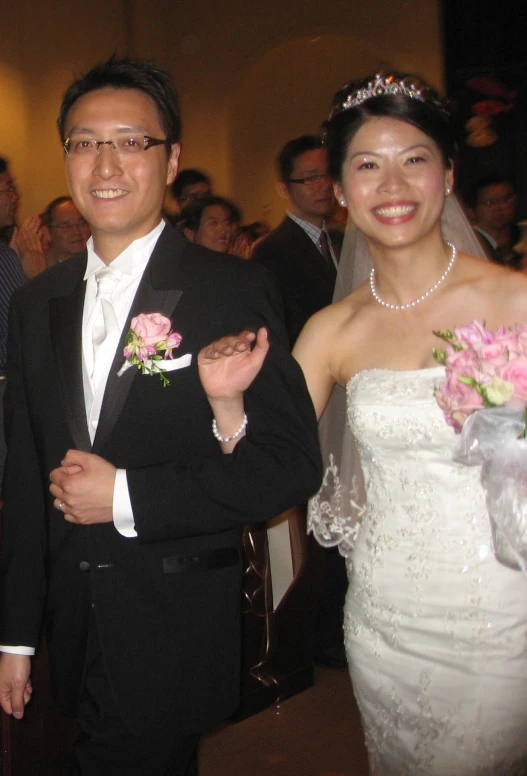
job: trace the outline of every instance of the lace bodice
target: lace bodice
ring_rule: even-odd
[[[338,545],[344,555],[352,549],[362,523],[373,520],[378,524],[389,511],[390,517],[390,530],[397,530],[397,515],[401,514],[406,525],[408,514],[415,515],[417,531],[422,521],[433,521],[437,516],[449,513],[448,502],[451,493],[455,490],[457,506],[454,526],[445,526],[444,516],[441,520],[445,535],[454,542],[462,529],[458,528],[461,514],[470,522],[476,513],[482,515],[479,527],[482,541],[490,541],[483,494],[479,485],[479,469],[452,462],[452,452],[458,437],[447,424],[433,394],[434,386],[444,375],[444,368],[440,366],[432,369],[405,371],[375,369],[358,372],[347,385],[347,420],[354,436],[361,468],[356,461],[356,471],[349,491],[343,484],[344,479],[332,458],[326,472],[322,488],[310,504],[309,524],[319,541],[326,546]]]

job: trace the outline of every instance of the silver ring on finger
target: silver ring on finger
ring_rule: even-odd
[[[60,501],[59,506],[58,505],[59,510],[63,512],[64,514],[64,509],[65,503],[62,501]]]

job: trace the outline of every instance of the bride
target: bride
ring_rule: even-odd
[[[352,682],[363,720],[372,774],[454,776],[501,776],[527,773],[527,581],[521,573],[500,564],[493,555],[485,501],[478,470],[451,460],[457,437],[434,400],[433,390],[445,371],[433,361],[432,349],[441,345],[435,334],[479,319],[490,329],[527,322],[527,278],[463,252],[444,235],[460,235],[465,227],[462,215],[451,202],[449,223],[442,229],[441,217],[452,191],[454,142],[446,109],[434,91],[414,78],[378,76],[348,85],[336,95],[332,114],[326,126],[329,166],[338,200],[346,205],[373,266],[368,282],[309,320],[293,352],[303,369],[317,415],[321,417],[335,383],[346,390],[347,410],[338,419],[340,426],[350,425],[359,453],[366,495],[365,507],[347,510],[357,499],[343,482],[350,479],[332,456],[322,490],[310,506],[311,529],[324,545],[338,544],[347,558],[350,583],[345,608],[345,638]],[[268,347],[265,330],[226,338],[202,351],[199,359],[202,381],[214,413],[223,450],[231,453],[237,444],[251,444],[250,418],[243,422],[243,391],[257,374]],[[366,255],[356,251],[351,257],[363,264]],[[341,273],[350,273],[345,258]]]

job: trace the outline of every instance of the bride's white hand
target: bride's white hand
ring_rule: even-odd
[[[244,331],[237,335],[227,336],[210,344],[201,350],[198,356],[198,365],[201,383],[210,401],[239,399],[253,381],[261,369],[269,348],[267,330],[263,327],[258,330],[257,334],[251,331]]]

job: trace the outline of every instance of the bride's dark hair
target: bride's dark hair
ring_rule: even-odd
[[[333,100],[333,105],[329,120],[323,125],[323,138],[328,150],[328,170],[333,179],[339,181],[348,148],[355,134],[368,119],[376,117],[385,117],[400,120],[413,125],[435,141],[442,154],[447,168],[452,166],[456,148],[455,137],[451,126],[448,108],[434,89],[418,77],[394,73],[387,76],[378,74],[350,82],[337,92]]]

